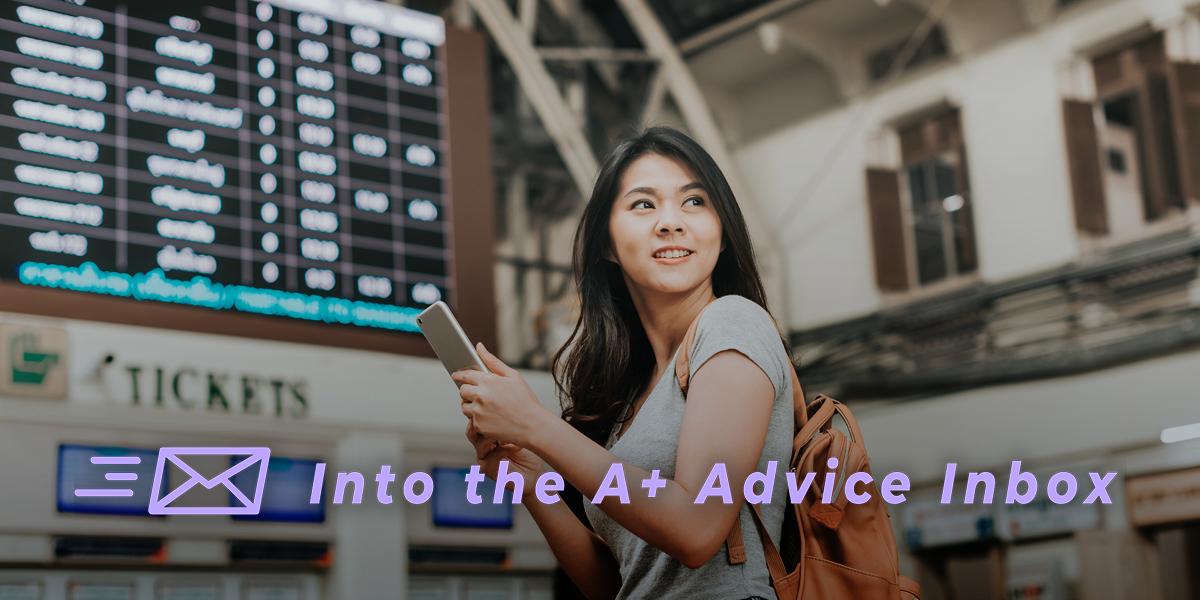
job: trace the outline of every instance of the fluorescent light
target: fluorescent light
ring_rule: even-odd
[[[1191,439],[1200,438],[1200,423],[1192,424],[1164,429],[1161,433],[1160,439],[1164,443],[1172,443]]]

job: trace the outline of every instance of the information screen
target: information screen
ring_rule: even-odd
[[[317,321],[416,331],[415,314],[451,291],[446,157],[442,49],[446,28],[439,17],[367,0],[211,0],[204,2],[125,0],[23,0],[3,3],[0,22],[0,279],[17,279],[25,284]]]
[[[57,485],[57,508],[59,512],[150,516],[147,509],[151,496],[158,453],[156,450],[112,447],[101,447],[64,444],[59,446]],[[164,475],[162,489],[169,489],[169,483]]]
[[[481,504],[471,504],[467,498],[468,486],[465,478],[470,472],[470,468],[434,467],[432,474],[434,485],[432,505],[432,518],[435,526],[445,527],[504,529],[512,528],[513,520],[512,492],[506,489],[503,493],[503,502],[494,505],[496,482],[486,478],[476,485],[476,492],[481,498]]]
[[[268,461],[268,471],[263,489],[259,512],[254,515],[235,515],[230,518],[236,520],[313,523],[325,522],[325,510],[323,489],[319,503],[309,503],[318,461],[271,456]],[[231,477],[231,481],[247,498],[252,498],[256,490],[258,473],[253,469],[244,469]],[[233,467],[248,457],[244,456],[230,456],[229,466]],[[239,507],[244,505],[230,493],[228,506]]]

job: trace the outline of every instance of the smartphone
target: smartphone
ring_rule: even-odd
[[[472,368],[485,372],[490,372],[484,365],[473,345],[467,337],[447,305],[443,301],[438,301],[418,315],[417,320],[420,330],[431,345],[447,372],[451,374],[459,370]]]

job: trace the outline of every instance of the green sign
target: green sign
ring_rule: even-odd
[[[55,327],[41,327],[9,323],[0,323],[0,395],[13,395],[25,397],[57,398],[62,399],[67,395],[68,344],[65,330]]]
[[[49,371],[59,363],[59,353],[43,351],[40,347],[40,337],[32,331],[23,331],[15,335],[9,340],[10,348],[9,354],[12,372],[12,380],[13,384],[33,385],[38,386],[42,385]]]

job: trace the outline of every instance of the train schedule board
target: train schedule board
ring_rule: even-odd
[[[446,26],[440,17],[370,0],[207,0],[203,2],[156,2],[144,0],[24,0],[5,3],[0,12],[0,277],[6,295],[37,288],[72,294],[60,303],[125,308],[131,323],[148,314],[155,325],[188,327],[195,318],[215,325],[214,330],[278,338],[395,350],[378,333],[417,332],[415,315],[439,298],[460,306],[465,298],[456,284],[456,237],[489,242],[474,258],[490,262],[490,226],[456,229],[454,215],[469,205],[452,194]],[[375,332],[375,337],[355,337],[355,330]],[[254,318],[222,322],[229,314]],[[153,313],[165,306],[189,309]]]

